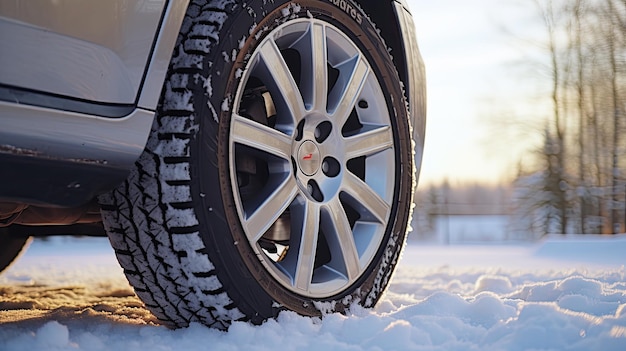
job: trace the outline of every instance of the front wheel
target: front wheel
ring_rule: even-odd
[[[191,2],[164,87],[162,99],[147,147],[129,178],[122,187],[101,198],[104,223],[113,246],[130,283],[148,308],[166,324],[180,327],[196,321],[223,329],[233,320],[248,320],[259,323],[285,309],[312,316],[348,309],[353,302],[369,308],[377,302],[386,287],[404,244],[413,190],[413,154],[408,114],[401,82],[381,37],[356,4],[347,1],[350,11],[326,1],[254,1],[248,4],[223,0]]]

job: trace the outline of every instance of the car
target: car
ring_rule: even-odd
[[[426,104],[425,70],[418,47],[413,19],[405,0],[367,1],[337,0],[262,1],[214,0],[17,1],[0,0],[0,270],[9,266],[31,237],[51,235],[84,235],[107,236],[130,284],[144,304],[163,324],[175,328],[198,323],[224,330],[234,321],[261,323],[287,309],[309,317],[345,311],[353,305],[374,306],[387,286],[405,244],[423,151]]]

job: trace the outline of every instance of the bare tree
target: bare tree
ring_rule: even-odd
[[[612,170],[611,179],[611,215],[612,233],[617,233],[621,230],[619,211],[619,180],[620,176],[619,161],[620,136],[621,132],[620,127],[620,122],[623,114],[620,99],[619,74],[618,67],[617,46],[620,45],[621,34],[619,33],[624,29],[619,25],[623,23],[620,12],[619,3],[613,0],[606,0],[606,16],[609,20],[609,24],[607,32],[607,42],[609,50],[610,71],[611,81],[611,92],[613,112],[613,146],[611,170]],[[621,6],[626,6],[623,1]]]
[[[587,201],[587,173],[585,169],[586,157],[585,149],[586,145],[585,131],[586,121],[585,103],[586,95],[584,81],[585,83],[585,72],[584,68],[587,60],[583,53],[582,32],[582,14],[585,10],[584,8],[585,4],[585,0],[576,0],[572,6],[571,11],[573,15],[573,37],[574,35],[573,46],[575,51],[575,55],[577,78],[575,82],[576,92],[576,98],[578,113],[578,149],[578,189],[577,193],[579,196],[579,227],[580,233],[586,233]]]
[[[536,177],[529,177],[532,171],[519,176],[533,181],[521,181],[517,184],[533,184],[527,191],[536,193],[535,206],[521,206],[525,208],[542,209],[545,232],[602,232],[617,233],[626,227],[626,187],[625,170],[626,138],[621,137],[626,127],[626,31],[626,0],[531,0],[545,29],[544,44],[542,48],[550,91],[546,98],[550,100],[551,110],[543,135],[543,146],[538,157],[540,168],[535,169]],[[521,196],[526,201],[533,197]]]
[[[566,193],[567,183],[565,176],[566,168],[565,161],[566,151],[567,115],[561,112],[566,105],[563,100],[565,90],[563,86],[562,76],[567,65],[561,57],[557,39],[559,22],[557,15],[561,11],[555,11],[555,6],[552,0],[543,1],[539,0],[534,0],[541,15],[547,33],[547,52],[550,58],[550,67],[551,91],[553,132],[547,131],[547,138],[549,138],[550,150],[548,166],[550,184],[548,184],[554,204],[557,209],[560,222],[560,233],[565,234],[568,227],[568,206]]]

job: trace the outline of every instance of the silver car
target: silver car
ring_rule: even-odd
[[[344,311],[353,304],[372,307],[386,288],[405,242],[424,141],[425,105],[424,67],[417,46],[412,17],[404,0],[262,0],[250,1],[228,0],[84,0],[0,0],[0,271],[14,260],[30,237],[61,234],[107,236],[130,283],[150,311],[167,326],[182,327],[196,321],[221,329],[238,320],[260,323],[286,309],[311,316]]]

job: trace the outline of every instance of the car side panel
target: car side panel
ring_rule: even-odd
[[[174,1],[169,1],[160,30],[158,35],[149,66],[141,91],[138,103],[138,107],[146,109],[155,110],[160,97],[163,83],[172,57],[172,53],[188,6],[189,0],[178,0]]]
[[[132,97],[127,99],[131,104],[106,104],[55,94],[48,94],[27,89],[21,89],[3,84],[7,76],[0,70],[0,202],[21,203],[41,206],[76,207],[92,201],[95,195],[111,189],[123,181],[143,149],[148,136],[165,75],[188,1],[168,1],[159,25],[148,41],[150,45],[148,67],[140,67],[146,74],[140,81],[138,92],[132,92]],[[113,51],[98,45],[99,51],[115,56],[119,56]],[[5,33],[0,29],[0,45],[6,45]],[[86,42],[69,36],[62,36],[64,40]],[[0,61],[5,57],[4,46],[0,46]],[[32,70],[26,70],[21,75],[33,75]],[[87,97],[84,90],[78,89],[80,96]],[[5,5],[11,1],[0,0],[0,5]],[[51,67],[44,67],[47,72],[52,72]],[[21,25],[25,24],[0,18]],[[38,3],[50,1],[32,0]],[[142,1],[126,1],[137,4]]]
[[[163,0],[28,0],[0,0],[0,84],[90,101],[118,104],[132,104],[136,102],[150,54],[167,1]]]
[[[409,110],[411,115],[413,131],[413,138],[415,145],[416,164],[417,176],[419,176],[425,139],[425,133],[427,109],[426,78],[425,67],[418,46],[417,36],[413,19],[404,1],[394,3],[398,18],[398,24],[403,37],[404,60],[406,63],[406,76],[404,77],[405,87],[409,104]]]
[[[97,194],[110,189],[123,181],[127,176],[129,170],[143,150],[153,120],[154,112],[138,109],[125,118],[105,118],[26,105],[12,104],[0,101],[0,202],[76,207],[88,202]]]

